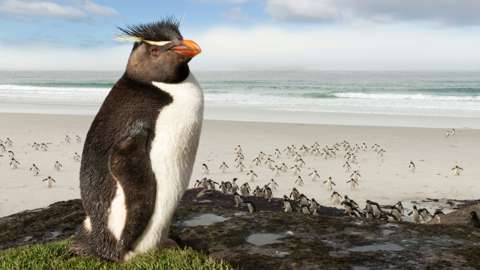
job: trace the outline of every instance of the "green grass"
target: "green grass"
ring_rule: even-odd
[[[173,269],[212,270],[229,270],[235,269],[225,262],[216,260],[190,249],[166,249],[159,251],[154,251],[138,257],[126,263],[117,263],[105,261],[94,257],[81,257],[73,255],[69,252],[70,240],[46,244],[27,246],[15,248],[0,252],[0,269],[17,270],[64,270],[83,269],[87,270],[100,269],[129,270],[152,269],[162,269],[169,270]]]

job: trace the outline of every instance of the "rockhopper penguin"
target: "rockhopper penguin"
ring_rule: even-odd
[[[85,139],[80,172],[80,182],[81,196],[86,217],[82,227],[77,234],[72,250],[78,254],[95,255],[112,261],[125,261],[136,255],[144,253],[167,242],[170,223],[176,207],[189,183],[198,145],[203,116],[203,94],[201,88],[189,69],[188,62],[202,50],[194,41],[184,39],[180,33],[177,22],[171,18],[158,22],[119,29],[124,33],[123,39],[135,42],[132,49],[125,72],[109,93],[94,120]]]

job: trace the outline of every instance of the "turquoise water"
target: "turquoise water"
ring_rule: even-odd
[[[377,114],[392,115],[412,115],[462,117],[480,117],[480,72],[286,72],[195,72],[205,91],[206,106],[230,106],[236,109],[258,109],[272,111],[281,111]],[[21,111],[22,107],[29,108],[29,112],[36,106],[41,110],[56,107],[67,106],[71,114],[76,110],[80,113],[94,114],[109,90],[121,74],[120,72],[0,72],[0,110],[5,111],[13,110]]]

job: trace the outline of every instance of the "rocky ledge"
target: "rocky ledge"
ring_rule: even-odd
[[[305,215],[300,213],[282,213],[281,208],[281,199],[275,199],[270,203],[263,199],[249,198],[256,204],[257,212],[251,214],[244,209],[238,209],[234,207],[232,196],[213,191],[203,191],[196,189],[187,191],[175,215],[175,219],[171,229],[171,234],[179,239],[180,244],[199,250],[215,258],[221,258],[242,269],[480,269],[480,230],[461,224],[451,222],[447,225],[419,225],[407,223],[389,223],[354,219],[344,216],[340,210],[332,208],[321,208],[318,216]],[[70,237],[84,218],[80,200],[72,200],[53,204],[47,208],[23,212],[0,219],[0,250],[16,246],[60,240]],[[465,220],[456,216],[455,220]]]

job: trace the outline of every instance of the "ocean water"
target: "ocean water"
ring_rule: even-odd
[[[323,71],[301,72],[195,72],[196,76],[204,88],[207,114],[208,118],[228,119],[231,112],[235,112],[235,120],[242,119],[242,112],[249,114],[263,112],[275,121],[286,115],[299,115],[295,121],[302,122],[302,115],[309,115],[310,120],[321,114],[341,114],[366,117],[381,116],[388,120],[388,116],[397,117],[401,116],[469,119],[475,122],[480,118],[480,72],[329,72]],[[121,74],[120,72],[0,72],[0,112],[25,112],[73,114],[95,114],[109,90]]]

